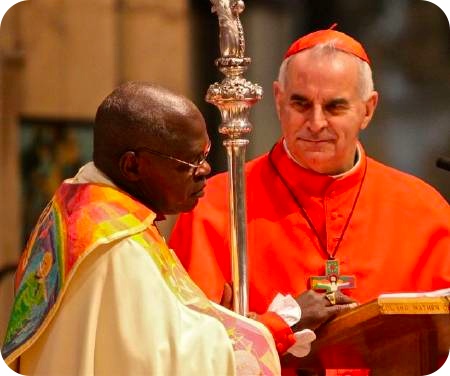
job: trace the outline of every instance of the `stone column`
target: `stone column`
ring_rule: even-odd
[[[121,40],[120,59],[122,66],[120,79],[124,81],[129,80],[148,80],[166,86],[173,90],[189,96],[191,92],[191,83],[190,78],[191,74],[190,59],[191,49],[189,43],[189,13],[188,0],[119,0],[121,7],[121,23],[120,30]]]

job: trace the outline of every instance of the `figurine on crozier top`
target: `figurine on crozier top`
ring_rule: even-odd
[[[239,18],[239,14],[244,10],[245,6],[244,2],[241,0],[210,0],[212,4],[212,8],[211,11],[217,13],[219,21],[219,27],[220,49],[222,57],[238,57],[242,58],[244,55],[245,44],[241,24]]]

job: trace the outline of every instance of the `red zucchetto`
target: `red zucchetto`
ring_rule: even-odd
[[[292,43],[285,54],[284,59],[285,59],[303,50],[311,48],[321,43],[327,42],[331,40],[335,40],[335,48],[342,51],[353,54],[363,60],[370,64],[370,60],[362,45],[357,41],[348,35],[347,34],[331,29],[336,25],[333,25],[330,29],[313,32],[302,37]]]

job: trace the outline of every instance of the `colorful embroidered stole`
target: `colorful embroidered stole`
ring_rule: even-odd
[[[192,281],[173,252],[169,249],[153,224],[156,214],[126,194],[112,187],[89,184],[73,184],[63,183],[41,216],[20,259],[15,282],[16,295],[1,355],[9,365],[32,345],[44,331],[56,313],[69,284],[81,262],[101,244],[106,244],[129,236],[144,247],[159,269],[166,283],[180,302],[190,308],[217,318],[225,327],[230,338],[237,358],[244,353],[256,359],[263,375],[279,374],[279,367],[277,355],[273,350],[272,340],[256,325],[227,310],[215,307]]]

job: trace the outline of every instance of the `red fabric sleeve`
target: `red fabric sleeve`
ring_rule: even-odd
[[[194,212],[184,213],[180,215],[169,240],[169,244],[176,254],[194,282],[198,285],[208,298],[217,303],[221,301],[224,285],[229,278],[222,273],[225,268],[223,265],[229,262],[228,244],[216,233],[214,229],[226,225],[228,219],[226,216],[216,215],[210,220],[205,219],[205,213],[212,211],[206,203],[205,208],[201,207]],[[218,256],[216,252],[220,252]]]
[[[258,321],[265,325],[269,330],[271,332],[274,339],[277,350],[280,355],[284,354],[296,341],[292,330],[286,322],[277,314],[273,312],[267,312],[263,314],[257,316]]]

